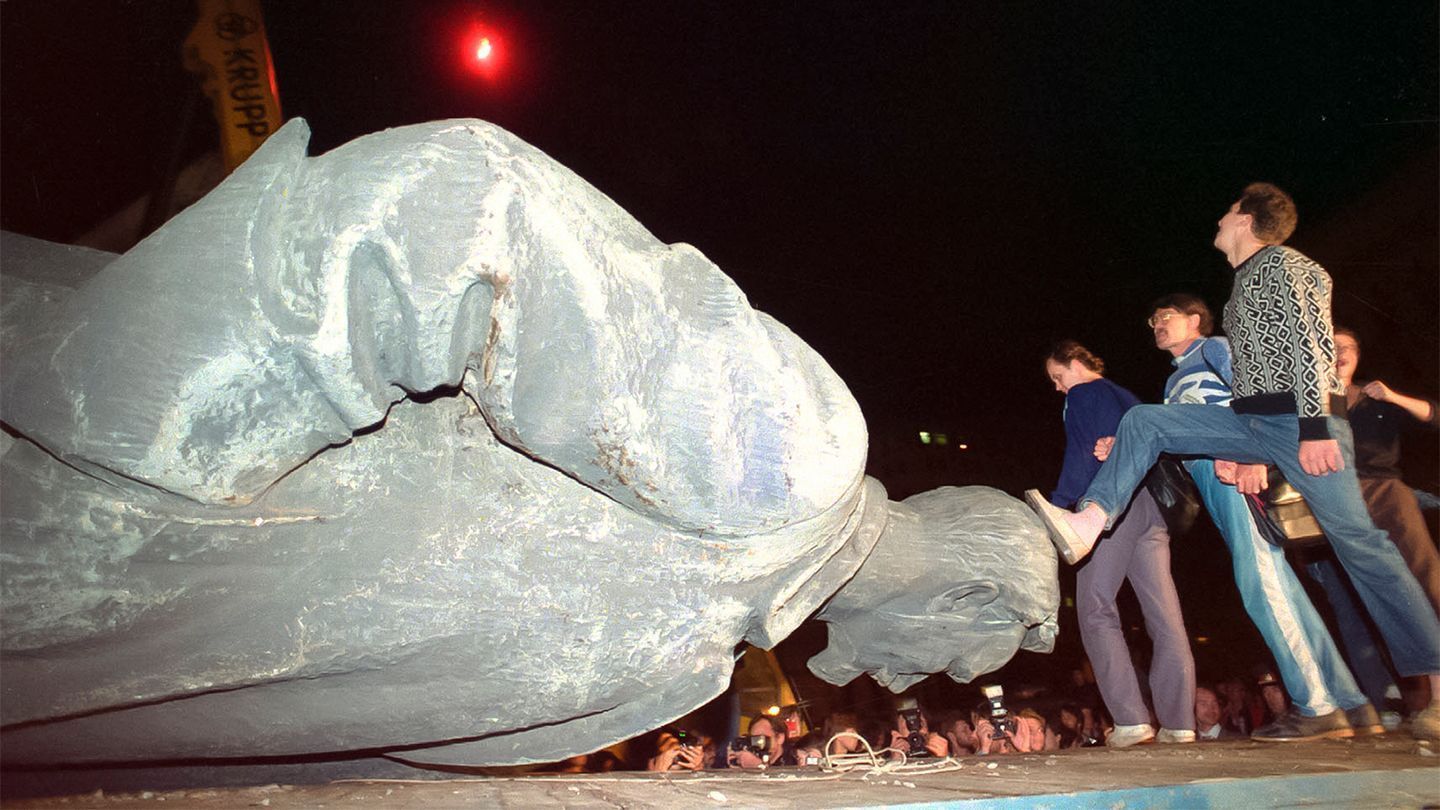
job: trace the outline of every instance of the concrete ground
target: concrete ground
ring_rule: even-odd
[[[758,773],[724,771],[678,774],[629,773],[473,778],[437,773],[434,779],[354,780],[315,784],[99,793],[6,801],[8,808],[277,808],[360,807],[390,808],[507,807],[625,808],[730,807],[805,808],[860,807],[1167,807],[1440,807],[1440,763],[1435,747],[1393,734],[1381,738],[1289,744],[1218,742],[1181,746],[1145,746],[1123,750],[1083,749],[1046,754],[936,761],[891,771],[862,768],[843,773],[790,768]]]

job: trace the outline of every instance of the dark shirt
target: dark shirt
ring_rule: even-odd
[[[1070,388],[1066,396],[1064,418],[1066,433],[1066,446],[1060,479],[1050,497],[1052,503],[1063,508],[1070,508],[1085,492],[1102,463],[1094,458],[1094,447],[1098,439],[1115,435],[1119,423],[1125,412],[1141,402],[1134,394],[1107,379],[1102,378]]]
[[[1401,433],[1405,425],[1416,421],[1410,413],[1394,403],[1378,401],[1362,394],[1349,411],[1348,418],[1353,432],[1357,474],[1360,478],[1387,478],[1398,479],[1402,477],[1399,467]],[[1433,428],[1440,424],[1440,410],[1434,401],[1427,400],[1431,406],[1431,419],[1425,424]]]

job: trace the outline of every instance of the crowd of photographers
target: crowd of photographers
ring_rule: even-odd
[[[1104,745],[1114,726],[1087,670],[1076,669],[1070,682],[1059,688],[1018,687],[1010,697],[998,686],[981,687],[978,702],[968,709],[933,710],[908,697],[870,705],[868,712],[838,711],[822,718],[804,718],[796,707],[750,718],[741,735],[728,739],[693,729],[671,726],[645,736],[630,748],[630,763],[611,750],[572,759],[553,769],[572,772],[635,769],[678,772],[723,769],[757,770],[778,767],[810,767],[934,762],[943,759],[1037,753]],[[1232,677],[1196,687],[1195,714],[1198,740],[1247,739],[1252,731],[1286,712],[1290,701],[1272,670],[1259,668],[1247,677]]]
[[[982,687],[982,699],[969,710],[929,712],[912,700],[899,700],[893,713],[862,720],[851,712],[830,716],[819,730],[792,742],[772,733],[774,725],[761,718],[758,727],[771,735],[770,744],[780,751],[779,764],[818,764],[831,757],[872,752],[882,758],[912,760],[1057,751],[1063,749],[1104,745],[1114,726],[1093,686],[1078,675],[1072,690],[1022,690],[1022,697],[1010,702],[998,686]],[[1285,713],[1289,700],[1274,674],[1266,670],[1250,686],[1246,679],[1232,678],[1198,689],[1195,711],[1201,739],[1242,739],[1253,729]],[[756,767],[753,759],[742,766]]]

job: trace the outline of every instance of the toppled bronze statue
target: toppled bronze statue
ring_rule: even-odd
[[[725,690],[740,641],[770,647],[812,614],[830,624],[830,646],[810,662],[817,675],[840,684],[866,671],[897,692],[936,671],[964,681],[1002,665],[1018,648],[1046,651],[1053,645],[1058,597],[1053,549],[1029,509],[995,489],[946,487],[897,503],[863,473],[867,435],[857,403],[827,364],[783,325],[752,309],[739,289],[692,246],[662,244],[610,200],[536,149],[482,121],[449,121],[389,130],[308,159],[304,121],[292,121],[216,190],[121,257],[7,236],[4,253],[0,548],[0,755],[7,764],[220,758],[380,751],[409,762],[481,765],[550,761],[597,749],[683,715]]]

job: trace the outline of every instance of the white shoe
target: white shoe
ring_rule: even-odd
[[[1197,742],[1196,732],[1188,729],[1170,729],[1162,727],[1155,735],[1155,742],[1165,744],[1184,744]]]
[[[1105,743],[1107,747],[1121,748],[1154,741],[1156,736],[1154,728],[1148,724],[1140,724],[1138,725],[1116,725],[1111,733],[1106,739]]]
[[[1050,537],[1063,559],[1069,564],[1074,565],[1087,556],[1094,546],[1094,541],[1086,543],[1065,518],[1070,513],[1051,504],[1038,489],[1029,489],[1024,492],[1027,502],[1046,526]]]

